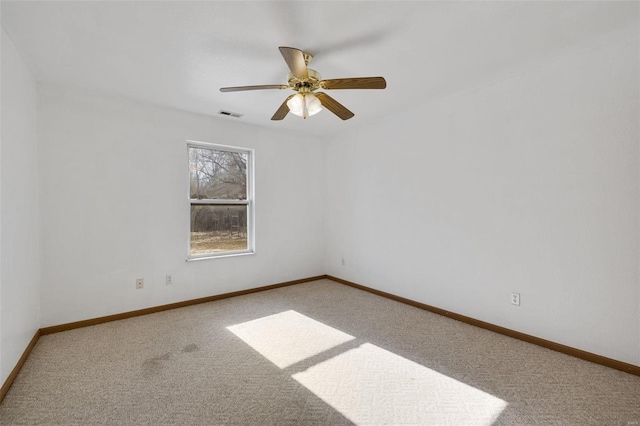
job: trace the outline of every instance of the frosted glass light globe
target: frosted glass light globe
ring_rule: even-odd
[[[291,113],[302,117],[306,119],[308,117],[316,114],[322,110],[322,105],[318,98],[312,93],[298,93],[286,102]]]

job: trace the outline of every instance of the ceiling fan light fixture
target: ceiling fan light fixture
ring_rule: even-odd
[[[300,116],[306,119],[306,118],[316,114],[322,110],[322,105],[319,99],[312,93],[298,93],[287,101],[287,106],[292,114]]]

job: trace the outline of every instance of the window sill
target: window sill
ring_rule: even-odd
[[[188,257],[185,262],[190,262],[204,260],[232,257],[251,255],[255,255],[255,251],[251,250],[247,250],[249,251],[236,252],[216,254],[206,255],[194,257]]]

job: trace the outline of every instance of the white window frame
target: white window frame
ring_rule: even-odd
[[[255,185],[254,174],[254,161],[255,151],[252,149],[197,141],[187,140],[186,158],[187,170],[187,200],[188,204],[187,215],[187,261],[191,261],[218,258],[248,255],[255,254],[255,212],[254,189]],[[189,148],[200,148],[214,150],[235,152],[247,154],[247,200],[206,199],[191,199],[190,189]],[[191,255],[191,205],[247,205],[247,242],[248,248],[244,250],[231,251],[216,253],[210,253],[198,255]]]

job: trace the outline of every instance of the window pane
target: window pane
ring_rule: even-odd
[[[194,199],[239,199],[243,200],[247,198],[247,167],[248,153],[225,151],[203,148],[189,147],[190,197]]]
[[[227,206],[223,205],[191,205],[191,230],[190,255],[197,255],[244,250],[248,250],[247,233],[247,205],[241,205]]]

